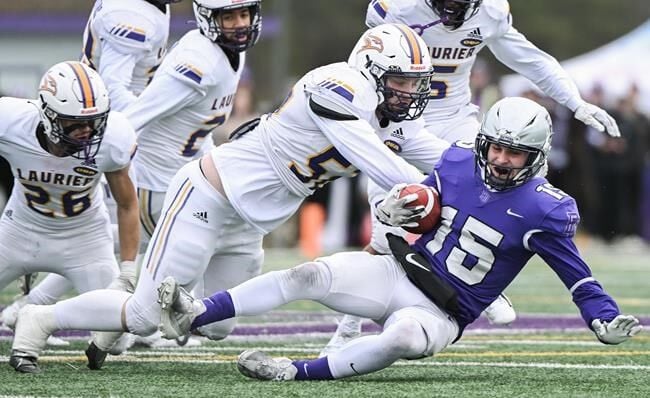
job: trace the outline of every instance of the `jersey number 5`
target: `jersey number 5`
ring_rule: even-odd
[[[481,242],[482,240],[495,247],[500,244],[504,236],[499,232],[470,215],[462,226],[460,236],[457,243],[450,251],[445,261],[446,266],[449,272],[470,286],[481,282],[494,265],[495,258],[492,249]],[[448,235],[451,231],[451,226],[459,211],[449,206],[443,206],[441,216],[441,224],[433,239],[425,246],[434,255],[441,250]]]
[[[430,99],[442,99],[447,96],[447,92],[449,87],[447,81],[443,80],[431,80],[431,92],[429,96]],[[448,66],[434,65],[434,73],[436,77],[440,74],[450,74],[455,72],[458,66]]]

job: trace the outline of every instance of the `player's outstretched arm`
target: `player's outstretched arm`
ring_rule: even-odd
[[[609,322],[594,319],[591,324],[593,330],[600,341],[606,344],[619,344],[638,334],[643,328],[640,324],[639,320],[633,316],[629,315],[619,315]]]
[[[606,111],[594,105],[584,102],[576,108],[574,115],[576,119],[593,128],[601,132],[606,131],[611,137],[620,137],[620,132],[617,123],[613,117],[609,115]]]

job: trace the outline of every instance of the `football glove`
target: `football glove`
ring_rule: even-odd
[[[611,322],[607,322],[596,319],[592,321],[591,325],[598,339],[605,344],[620,344],[641,331],[642,327],[640,324],[638,319],[633,316],[627,315],[617,315]]]
[[[418,199],[417,193],[410,194],[400,198],[400,193],[408,184],[397,184],[390,190],[384,200],[377,205],[376,212],[377,219],[382,223],[390,226],[403,227],[418,227],[417,221],[422,218],[422,214],[424,210],[424,206],[405,207],[410,203]]]
[[[606,111],[594,105],[585,102],[577,107],[574,116],[578,120],[591,127],[601,132],[605,131],[612,137],[620,137],[620,132],[616,122]]]
[[[135,289],[137,274],[137,268],[135,262],[129,260],[125,260],[120,263],[120,273],[118,277],[114,279],[108,287],[108,289],[112,289],[117,290],[124,291],[129,293],[133,293]]]

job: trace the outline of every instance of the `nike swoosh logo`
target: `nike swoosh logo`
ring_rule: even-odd
[[[414,253],[410,253],[406,255],[406,261],[428,272],[431,272],[431,270],[418,262],[414,259],[412,258],[416,255]]]
[[[525,217],[521,215],[514,212],[513,212],[511,208],[509,208],[506,210],[506,214],[519,218],[523,218]]]
[[[354,373],[358,375],[360,375],[360,373],[356,371],[356,369],[354,367],[354,363],[350,363],[350,366]]]
[[[306,362],[303,366],[303,370],[304,370],[306,376],[309,377],[308,371],[307,369],[308,365]]]

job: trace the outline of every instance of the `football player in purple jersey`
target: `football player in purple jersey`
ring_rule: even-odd
[[[239,355],[238,368],[246,376],[266,380],[303,380],[334,379],[370,373],[385,368],[399,359],[412,359],[435,355],[458,339],[464,330],[514,279],[533,255],[537,254],[551,267],[569,291],[586,324],[604,344],[619,344],[637,334],[642,328],[635,316],[622,315],[616,303],[596,280],[572,241],[580,217],[574,199],[551,185],[539,173],[550,151],[552,131],[550,115],[542,106],[523,98],[506,98],[496,103],[487,113],[474,144],[460,142],[450,147],[424,183],[440,191],[442,208],[441,222],[410,246],[398,236],[389,237],[392,255],[379,256],[364,252],[345,252],[308,262],[288,270],[268,273],[201,300],[192,299],[170,276],[160,285],[159,294],[162,310],[162,333],[169,339],[206,324],[237,316],[258,315],[294,300],[311,299],[338,311],[372,319],[384,327],[380,334],[360,337],[347,343],[341,350],[314,360],[294,360],[270,357],[260,351],[248,350]],[[397,185],[379,205],[384,221],[398,227],[412,221],[412,213],[404,211],[404,201],[398,198],[403,185]]]

